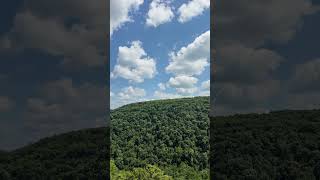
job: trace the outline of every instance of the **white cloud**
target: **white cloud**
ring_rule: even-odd
[[[23,49],[36,49],[42,52],[48,53],[48,55],[60,57],[63,59],[62,64],[69,67],[77,68],[81,66],[85,66],[95,67],[103,65],[106,58],[101,51],[104,47],[100,45],[104,36],[101,36],[100,31],[101,32],[100,28],[94,25],[90,30],[85,29],[86,26],[91,27],[88,23],[73,25],[69,30],[60,18],[50,16],[45,18],[29,11],[16,14],[13,23],[13,28],[2,37],[0,37],[0,49],[2,47],[11,52],[19,53],[23,51]]]
[[[187,4],[185,3],[180,6],[178,10],[179,16],[178,21],[182,23],[184,23],[190,20],[194,17],[200,15],[207,9],[210,7],[210,0],[192,0],[187,3]]]
[[[169,64],[166,68],[167,73],[172,73],[176,75],[190,75],[188,76],[196,75],[200,75],[205,69],[209,64],[208,59],[209,61],[210,53],[210,31],[207,31],[198,37],[190,44],[186,47],[182,47],[178,52],[172,52],[170,55],[170,60]]]
[[[158,86],[160,90],[166,90],[166,84],[163,83],[159,83]]]
[[[105,107],[107,98],[105,95],[106,91],[106,87],[93,84],[86,82],[75,85],[72,79],[68,78],[50,81],[42,85],[38,90],[39,93],[35,96],[28,97],[26,104],[25,111],[23,111],[22,116],[27,118],[24,124],[25,128],[30,128],[34,129],[35,125],[38,127],[42,127],[37,136],[42,136],[48,133],[59,133],[53,130],[58,130],[60,133],[76,129],[81,129],[85,127],[93,127],[105,125],[106,121],[94,121],[105,116],[106,111]]]
[[[176,90],[179,94],[184,95],[190,95],[195,94],[198,90],[198,88],[196,87],[192,87],[194,88],[176,88]]]
[[[183,76],[178,76],[173,78],[173,77],[170,78],[168,82],[168,85],[173,88],[193,88],[194,86],[198,81],[198,79],[194,77],[188,76],[181,75]]]
[[[128,87],[123,89],[122,90],[122,91],[118,93],[119,98],[122,99],[127,100],[134,99],[142,97],[144,97],[146,94],[145,90],[140,88],[135,88],[131,86]]]
[[[114,31],[118,30],[124,23],[133,21],[129,14],[133,11],[138,9],[140,5],[144,4],[144,0],[111,0],[110,5],[110,34],[112,35]]]
[[[145,101],[146,92],[145,90],[141,88],[137,88],[130,86],[122,89],[121,90],[121,91],[111,96],[111,109],[113,109],[119,107],[123,105],[132,103],[136,102]]]
[[[134,82],[139,83],[144,82],[144,79],[149,79],[153,78],[156,74],[156,63],[154,59],[149,57],[148,57],[146,53],[142,47],[141,48],[142,44],[140,41],[133,41],[130,47],[122,46],[119,47],[118,57],[116,66],[115,66],[113,71],[111,74],[111,78],[114,78],[121,77],[130,81],[130,82]]]
[[[165,68],[167,73],[173,73],[175,77],[171,77],[167,83],[167,87],[174,88],[177,93],[182,96],[191,96],[202,92],[201,88],[196,87],[198,80],[195,76],[197,75],[201,75],[205,69],[209,65],[210,49],[210,31],[207,31],[199,36],[190,44],[185,47],[183,47],[177,52],[172,52],[170,55],[169,65]]]
[[[155,91],[154,96],[156,99],[168,99],[181,98],[182,96],[178,94],[168,93],[160,91]]]
[[[156,27],[162,24],[169,22],[173,19],[174,15],[174,14],[172,11],[172,9],[168,4],[169,1],[161,0],[153,0],[150,5],[150,8],[147,14],[146,25]]]
[[[171,77],[169,80],[167,84],[168,88],[169,87],[175,88],[176,92],[182,95],[190,95],[196,93],[198,90],[198,88],[194,86],[197,84],[198,80],[197,78],[191,76],[187,76],[181,75],[183,76]]]

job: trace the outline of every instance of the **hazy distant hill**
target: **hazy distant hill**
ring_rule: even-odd
[[[313,172],[315,167],[315,172],[320,174],[320,110],[311,110],[309,111],[281,111],[258,115],[259,114],[238,115],[212,118],[210,123],[212,135],[210,141],[212,149],[211,170],[213,179],[221,180],[224,179],[232,180],[245,179],[263,179],[267,180],[271,179],[280,180],[298,180],[303,179],[310,180],[315,179]]]

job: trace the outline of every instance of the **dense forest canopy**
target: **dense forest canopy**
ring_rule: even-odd
[[[51,179],[95,179],[106,178],[106,173],[110,166],[111,175],[117,179],[208,179],[208,165],[206,160],[208,155],[208,134],[207,130],[208,120],[207,116],[209,101],[207,97],[145,102],[128,105],[112,111],[112,147],[110,164],[106,161],[109,155],[107,134],[109,133],[107,128],[102,128],[83,130],[43,139],[39,142],[11,152],[0,151],[0,179]],[[222,117],[212,117],[210,124],[211,171],[212,179],[218,180],[259,179],[298,180],[302,179],[315,180],[320,177],[320,110],[310,110],[308,111],[279,111],[266,114],[257,114],[237,115]]]
[[[209,137],[209,120],[208,116],[209,104],[209,97],[196,97],[194,98],[188,98],[165,100],[160,100],[138,103],[127,105],[112,111],[111,116],[111,128],[112,136],[111,157],[114,161],[117,168],[129,171],[139,167],[146,167],[149,165],[157,166],[166,174],[174,178],[184,178],[203,179],[207,179],[209,174],[208,169]]]
[[[211,159],[211,170],[212,178],[219,180],[258,179],[267,180],[271,179],[288,180],[296,180],[305,179],[312,180],[320,177],[320,110],[310,110],[308,111],[284,111],[272,112],[268,114],[257,114],[237,115],[225,117],[218,117],[212,118],[210,124],[211,136],[210,143],[212,148]]]
[[[112,147],[111,174],[118,179],[151,179],[189,179],[208,179],[208,133],[209,121],[208,117],[209,97],[199,97],[197,98],[191,98],[171,100],[162,100],[132,104],[121,107],[111,112],[112,120]],[[0,179],[67,179],[106,179],[106,173],[109,168],[107,161],[109,155],[108,146],[109,141],[107,136],[108,132],[108,128],[99,128],[78,131],[43,139],[39,142],[11,152],[0,152]]]
[[[106,169],[109,169],[109,163],[106,162],[109,157],[108,144],[108,128],[97,128],[95,129],[89,129],[71,132],[69,133],[43,139],[36,143],[14,151],[6,153],[0,153],[0,179],[7,180],[28,180],[33,179],[37,180],[44,179],[91,179],[106,179],[107,177]]]

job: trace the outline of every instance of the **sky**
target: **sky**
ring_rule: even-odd
[[[0,150],[11,150],[36,141],[44,137],[80,129],[106,126],[109,116],[108,99],[109,77],[112,72],[114,76],[111,80],[111,89],[114,96],[112,102],[114,107],[135,101],[207,94],[210,83],[211,112],[215,115],[258,112],[268,112],[273,110],[294,109],[319,109],[320,105],[320,56],[319,46],[320,18],[319,0],[240,0],[216,1],[215,26],[214,33],[211,37],[213,58],[209,61],[208,56],[207,41],[209,26],[209,11],[204,1],[196,1],[205,5],[187,5],[191,0],[181,1],[173,0],[159,9],[171,9],[172,14],[154,10],[148,15],[152,0],[135,0],[111,1],[110,8],[116,13],[110,21],[112,26],[111,47],[107,47],[108,38],[107,1],[103,0],[8,0],[0,8]],[[210,64],[214,71],[209,79]],[[110,56],[104,52],[110,48]],[[116,64],[122,67],[115,71]],[[151,7],[158,7],[158,1]],[[119,46],[122,52],[119,59]],[[198,60],[198,64],[191,60]]]
[[[319,109],[320,105],[320,58],[319,44],[320,36],[320,22],[319,24],[320,15],[319,0],[269,0],[271,1],[257,0],[253,1],[247,0],[231,0],[227,1],[216,1],[215,24],[216,29],[212,38],[215,48],[216,53],[212,65],[213,72],[211,79],[211,115],[215,116],[240,113],[263,113],[276,110],[293,109]]]
[[[112,109],[134,102],[161,99],[198,96],[209,96],[210,78],[210,0],[174,0],[111,0],[111,19],[110,23],[111,45],[110,49],[111,105]]]
[[[48,0],[13,0],[4,2],[0,8],[0,120],[0,150],[11,150],[35,142],[41,138],[80,129],[106,126],[108,118],[108,102],[107,95],[108,79],[106,45],[108,26],[107,19],[107,2],[103,0],[95,0],[91,1],[83,0],[54,1]]]

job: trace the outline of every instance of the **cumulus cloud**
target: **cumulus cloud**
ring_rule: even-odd
[[[286,77],[282,72],[289,72],[292,66],[291,62],[287,61],[275,47],[264,46],[265,43],[280,44],[291,49],[287,43],[293,38],[303,25],[304,16],[305,17],[320,10],[309,0],[289,0],[267,1],[260,0],[254,1],[244,0],[246,1],[229,0],[231,1],[219,1],[216,7],[218,10],[214,19],[217,25],[215,31],[215,43],[216,51],[211,50],[217,58],[212,66],[212,76],[214,87],[210,91],[218,96],[211,96],[211,102],[215,102],[212,111],[215,115],[254,112],[263,112],[267,110],[277,109],[290,108],[290,103],[311,106],[315,101],[311,102],[311,98],[307,96],[303,97],[306,94],[305,89],[311,94],[315,92],[318,87],[311,81],[316,82],[316,64],[300,64],[293,70],[292,77]],[[316,100],[318,96],[314,94],[311,96]]]
[[[153,0],[150,5],[150,6],[149,10],[147,14],[146,25],[149,26],[156,27],[162,24],[169,22],[174,18],[174,14],[171,7],[170,7],[169,3],[164,0]]]
[[[217,48],[217,52],[221,61],[217,61],[214,66],[215,71],[215,82],[221,82],[244,83],[255,83],[259,82],[264,81],[271,78],[281,63],[286,60],[276,52],[268,49],[260,48],[250,48],[245,46],[241,44],[234,44],[226,46]]]
[[[65,0],[61,1],[41,0],[29,0],[21,2],[16,12],[11,12],[12,17],[6,32],[2,32],[0,36],[0,53],[8,58],[3,58],[6,70],[6,77],[0,77],[1,82],[4,78],[6,86],[3,93],[10,97],[15,94],[15,106],[20,108],[11,109],[17,111],[6,118],[1,125],[1,134],[8,142],[8,147],[17,147],[37,140],[42,137],[69,131],[106,125],[108,111],[104,78],[100,79],[106,59],[106,19],[108,11],[109,1],[99,0],[90,1],[84,0]],[[20,94],[14,92],[24,84],[28,84]],[[2,112],[7,100],[0,100]],[[77,78],[67,80],[67,76]],[[8,148],[1,143],[0,148]],[[94,84],[88,79],[95,79]],[[52,82],[52,79],[63,79]],[[87,79],[91,83],[84,83]],[[4,131],[5,127],[10,130]],[[5,110],[10,106],[6,105]],[[8,127],[2,124],[9,124]],[[81,72],[81,76],[77,73]]]
[[[181,94],[182,95],[194,95],[198,90],[198,88],[196,87],[192,87],[194,88],[176,88],[177,93]]]
[[[158,83],[158,85],[159,89],[163,91],[164,90],[166,90],[166,84],[164,83]]]
[[[185,47],[183,47],[177,52],[172,52],[170,55],[169,65],[165,68],[168,73],[172,73],[176,75],[190,75],[188,76],[196,75],[200,75],[205,69],[209,64],[210,50],[210,31],[206,31],[206,32],[202,34],[198,37],[190,44]]]
[[[111,0],[110,3],[111,4],[110,9],[110,35],[112,35],[114,31],[115,31],[122,27],[125,23],[134,21],[131,19],[130,14],[133,11],[138,10],[139,6],[143,4],[144,2],[144,0]]]
[[[198,79],[194,77],[181,75],[182,76],[172,77],[170,78],[168,82],[168,84],[170,87],[177,88],[193,88],[198,81]]]
[[[245,44],[246,46],[255,47],[259,46],[266,42],[271,40],[278,43],[279,42],[284,43],[291,39],[296,33],[303,23],[303,18],[304,16],[315,12],[319,10],[314,6],[310,0],[269,0],[271,1],[257,0],[253,1],[247,0],[241,1],[233,0],[217,2],[216,10],[217,8],[215,21],[217,25],[215,32],[215,43],[220,45],[228,43],[227,44],[236,42]]]
[[[79,29],[66,30],[62,22],[57,21],[53,19],[44,20],[31,14],[32,13],[26,13],[18,14],[15,19],[15,28],[13,34],[18,37],[19,40],[14,42],[18,47],[27,48],[41,49],[50,54],[56,56],[63,56],[65,64],[82,65],[95,66],[103,64],[104,56],[100,53],[98,48],[95,44],[91,44],[89,39],[86,39],[86,32]]]
[[[167,93],[162,91],[155,91],[154,96],[156,99],[170,99],[181,98],[182,96],[178,94],[171,93]]]
[[[120,92],[114,94],[111,98],[111,109],[113,109],[119,107],[123,105],[132,103],[147,100],[145,99],[146,93],[146,92],[144,89],[130,86],[128,87],[122,88]]]
[[[172,77],[170,78],[167,84],[167,86],[172,87],[170,88],[175,88],[176,92],[180,94],[187,95],[187,94],[189,95],[194,93],[197,92],[198,88],[196,87],[195,86],[198,81],[198,79],[194,77],[181,75],[182,76]]]
[[[275,106],[283,90],[283,84],[276,75],[282,62],[285,62],[285,58],[283,57],[275,51],[263,48],[254,48],[248,47],[242,44],[236,43],[220,47],[216,51],[219,56],[220,61],[215,62],[213,71],[214,77],[214,88],[211,88],[212,93],[211,100],[215,107],[212,107],[215,115],[224,115],[224,113],[231,114],[238,112],[238,113],[249,112],[263,112]]]
[[[199,80],[193,76],[201,75],[207,66],[209,66],[210,50],[210,31],[206,31],[206,32],[197,37],[194,41],[186,46],[181,48],[178,52],[174,52],[170,53],[170,57],[169,64],[166,68],[166,73],[172,73],[174,76],[170,78],[166,85],[169,87],[174,88],[177,93],[183,96],[188,95],[194,95],[199,92],[199,88],[195,86]]]
[[[41,98],[45,100],[49,104],[62,104],[60,105],[71,109],[75,111],[85,111],[93,113],[99,113],[104,112],[105,108],[105,103],[107,103],[105,92],[105,87],[89,83],[85,83],[79,84],[74,83],[72,79],[66,78],[67,79],[62,79],[46,83],[42,88],[39,93]]]
[[[107,103],[106,90],[105,86],[99,86],[89,83],[77,84],[71,79],[62,79],[50,82],[49,82],[42,86],[40,90],[38,91],[37,96],[28,97],[26,106],[22,113],[22,117],[25,118],[22,126],[25,131],[29,132],[29,135],[33,140],[48,136],[55,134],[86,128],[91,128],[104,126],[107,124],[106,113],[106,107]]]
[[[122,91],[118,93],[119,98],[122,99],[126,100],[139,97],[144,97],[146,94],[145,90],[140,88],[135,88],[131,86],[128,87],[123,89],[122,90]]]
[[[182,4],[179,8],[178,10],[179,16],[178,21],[182,23],[184,23],[191,20],[193,18],[200,15],[207,9],[210,7],[210,0],[192,0],[187,3]]]
[[[239,112],[257,112],[258,109],[260,113],[260,110],[264,111],[273,107],[278,102],[276,102],[281,96],[281,81],[277,80],[268,80],[264,81],[251,84],[226,83],[214,83],[214,87],[219,87],[219,91],[217,92],[217,96],[210,96],[211,100],[214,105],[212,111],[214,111],[214,115],[218,115],[231,114]],[[223,107],[223,111],[219,111],[219,108],[215,109],[217,107]]]
[[[107,2],[103,1],[97,1],[87,2],[83,0],[52,1],[46,0],[29,0],[24,5],[21,11],[17,12],[14,18],[13,25],[9,32],[5,33],[0,39],[0,48],[17,53],[27,49],[36,49],[41,52],[41,51],[64,60],[63,64],[71,68],[88,66],[93,67],[102,66],[105,62],[105,22]],[[75,20],[70,20],[72,16]]]
[[[156,74],[157,73],[156,68],[156,61],[148,56],[147,55],[145,51],[142,47],[142,43],[139,41],[133,41],[130,47],[122,46],[119,47],[118,57],[117,59],[117,63],[112,73],[111,74],[111,78],[114,78],[121,77],[130,81],[130,82],[134,82],[139,83],[144,82],[145,79],[149,79],[153,78]]]

